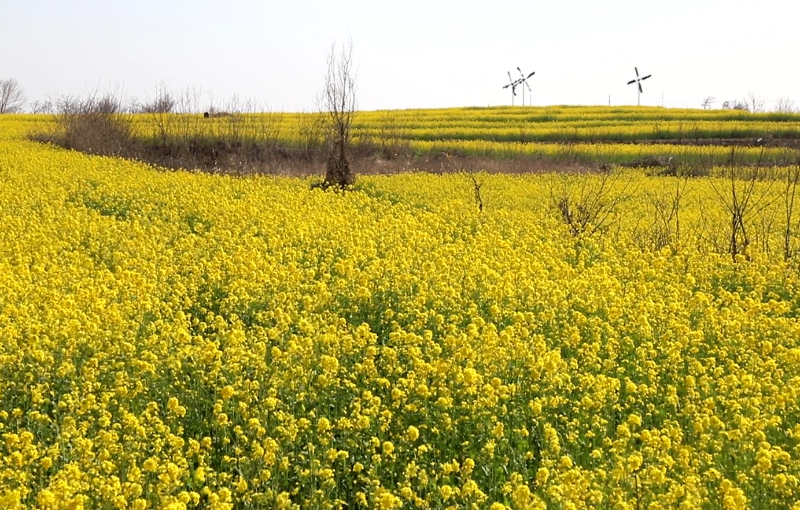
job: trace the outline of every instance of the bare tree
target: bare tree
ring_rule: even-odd
[[[797,113],[798,110],[794,102],[791,98],[787,97],[781,97],[777,102],[774,111],[781,113]]]
[[[320,112],[325,115],[326,163],[326,175],[324,183],[325,187],[336,186],[342,188],[354,184],[355,175],[350,165],[349,155],[351,142],[351,128],[356,108],[356,78],[353,68],[352,53],[353,47],[351,41],[337,52],[337,44],[333,42],[327,61],[327,69],[324,89],[319,101]]]
[[[25,100],[25,96],[19,84],[16,79],[11,78],[4,80],[0,80],[0,114],[21,113]]]
[[[716,98],[713,96],[706,96],[708,97],[704,98],[701,104],[703,109],[707,110],[711,109],[713,105],[716,101]]]
[[[748,110],[752,113],[759,113],[764,111],[765,101],[760,95],[754,92],[750,91],[747,95],[743,100],[743,103],[747,105]]]

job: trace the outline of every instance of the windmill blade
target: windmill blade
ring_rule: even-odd
[[[641,80],[644,80],[649,78],[653,75],[648,75],[646,76],[641,78]]]
[[[508,74],[509,80],[512,84],[513,83],[513,79],[511,78],[510,71],[508,71]]]
[[[633,79],[635,80],[632,80],[626,83],[629,85],[637,82],[637,79]]]
[[[635,67],[635,70],[637,78],[639,77],[638,68],[639,67]]]
[[[524,81],[524,85],[528,87],[526,88],[530,89],[528,90],[531,91],[531,88],[527,81]]]
[[[526,80],[531,77],[535,74],[535,73],[536,72],[532,72],[525,78]]]
[[[640,81],[638,84],[639,92],[642,93],[643,93],[643,91],[642,86]]]

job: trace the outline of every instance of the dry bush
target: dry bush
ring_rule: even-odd
[[[101,95],[94,93],[83,99],[71,96],[58,98],[55,102],[55,113],[56,129],[48,140],[64,147],[91,154],[126,157],[135,157],[136,153],[131,121],[130,117],[125,113],[124,103],[120,96],[112,93]]]

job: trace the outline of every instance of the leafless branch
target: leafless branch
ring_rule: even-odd
[[[612,172],[601,173],[597,181],[581,177],[576,185],[572,176],[561,176],[561,185],[557,187],[552,185],[550,189],[551,203],[562,219],[569,227],[572,234],[576,236],[589,235],[606,231],[614,221],[619,211],[619,206],[631,196],[633,182],[632,178],[623,179],[623,172]]]

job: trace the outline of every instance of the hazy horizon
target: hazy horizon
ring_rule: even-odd
[[[16,78],[27,97],[27,106],[51,97],[113,91],[144,101],[153,96],[159,82],[174,91],[201,90],[200,107],[224,107],[234,96],[257,103],[259,108],[280,111],[314,110],[324,81],[326,58],[333,43],[352,41],[357,77],[358,109],[365,110],[511,105],[507,72],[518,78],[517,66],[526,74],[535,72],[524,100],[535,105],[621,105],[637,105],[636,86],[627,84],[637,66],[642,75],[653,74],[643,85],[642,106],[699,108],[705,96],[716,97],[715,109],[727,100],[739,100],[751,93],[761,98],[769,111],[783,98],[790,98],[800,107],[800,67],[796,63],[796,27],[800,12],[800,2],[766,0],[760,3],[679,0],[658,6],[625,0],[603,2],[508,2],[503,4],[410,1],[386,4],[354,0],[331,3],[319,1],[288,3],[233,0],[228,2],[176,0],[104,3],[98,0],[77,0],[68,4],[51,0],[35,0],[4,5],[6,24],[0,34],[0,79]],[[523,100],[519,88],[515,105]]]

